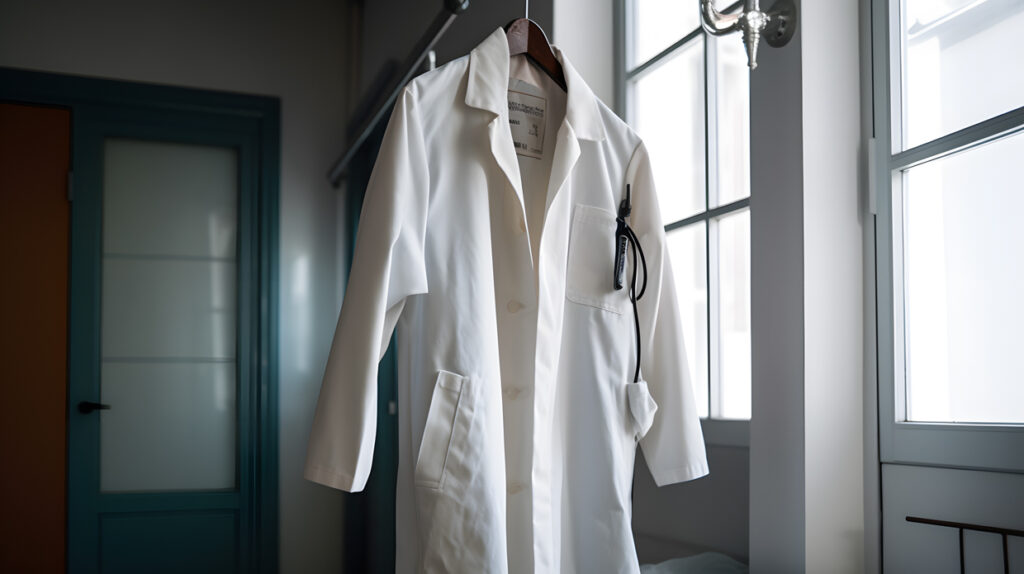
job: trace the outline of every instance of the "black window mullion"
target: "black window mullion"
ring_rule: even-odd
[[[714,218],[721,218],[730,213],[744,209],[749,207],[750,201],[749,196],[735,201],[731,203],[701,212],[681,220],[670,223],[664,226],[666,233],[702,221]]]
[[[703,34],[704,68],[705,170],[705,212],[709,214],[705,228],[707,309],[706,314],[708,377],[708,419],[716,418],[719,403],[720,387],[720,367],[718,363],[719,304],[718,287],[719,289],[717,223],[710,215],[713,197],[717,202],[718,175],[717,170],[717,160],[716,60],[712,44],[707,34]]]
[[[697,28],[686,35],[643,63],[631,69],[627,70],[626,74],[627,80],[632,80],[654,67],[660,63],[669,59],[678,51],[679,51],[692,41],[704,35],[701,28]]]

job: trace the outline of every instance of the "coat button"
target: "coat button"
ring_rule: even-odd
[[[513,481],[508,484],[507,489],[508,494],[513,495],[518,493],[525,489],[525,485],[522,483]]]
[[[514,299],[509,301],[508,302],[506,307],[509,313],[516,313],[524,307],[522,303],[517,300]]]
[[[513,400],[517,398],[522,391],[522,389],[518,387],[504,386],[502,389],[503,395],[506,399]]]

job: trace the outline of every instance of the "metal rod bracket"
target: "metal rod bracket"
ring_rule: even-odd
[[[713,0],[699,0],[702,27],[711,35],[722,36],[735,32],[741,32],[748,58],[748,67],[752,70],[757,68],[757,53],[761,37],[772,47],[780,47],[786,45],[792,38],[798,25],[798,13],[796,5],[793,0],[776,0],[771,9],[765,12],[760,9],[760,0],[746,0],[742,11],[734,14],[723,14],[714,7]]]

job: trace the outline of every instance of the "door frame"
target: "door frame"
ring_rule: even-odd
[[[247,247],[251,249],[256,285],[239,286],[240,293],[248,292],[247,302],[252,313],[239,313],[239,322],[251,317],[250,325],[241,325],[250,335],[238,338],[239,377],[249,370],[247,394],[238,396],[238,418],[247,422],[247,436],[238,435],[239,453],[238,491],[230,496],[246,496],[238,504],[250,512],[241,512],[238,564],[241,571],[276,572],[278,568],[278,351],[280,103],[278,98],[66,75],[0,67],[0,101],[68,108],[72,113],[71,164],[68,186],[71,205],[68,354],[67,541],[67,567],[74,572],[77,558],[96,556],[98,533],[85,539],[73,537],[75,532],[89,532],[91,509],[77,508],[71,501],[84,499],[73,490],[98,486],[98,461],[83,461],[82,449],[76,447],[91,431],[81,428],[83,420],[74,411],[79,400],[98,400],[98,389],[89,397],[72,396],[72,381],[79,377],[94,377],[98,382],[98,342],[94,326],[98,325],[98,276],[95,266],[83,265],[95,261],[99,201],[75,201],[76,184],[99,181],[97,158],[85,157],[84,137],[95,137],[97,115],[114,110],[119,114],[165,114],[172,117],[197,112],[248,132],[249,144],[238,150],[255,158],[258,168],[240,175],[240,185],[250,178],[252,227]],[[96,315],[96,321],[76,321],[70,310],[90,307]],[[80,189],[80,194],[98,194],[96,189]],[[76,476],[76,469],[83,469],[92,476]]]

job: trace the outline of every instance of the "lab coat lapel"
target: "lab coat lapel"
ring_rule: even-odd
[[[550,208],[556,196],[562,188],[573,169],[580,155],[580,146],[572,126],[563,120],[557,136],[547,192],[545,211],[548,215],[545,219],[545,228],[547,227],[550,216]]]
[[[489,132],[490,147],[493,157],[517,195],[520,209],[524,211],[520,214],[525,217],[522,183],[519,167],[508,125],[507,111],[494,118],[488,126]]]
[[[507,95],[510,58],[506,34],[502,28],[498,28],[470,52],[465,102],[468,106],[488,111],[495,114],[488,125],[490,151],[509,184],[516,193],[523,216],[525,216],[521,175],[508,125]]]
[[[560,49],[556,46],[552,46],[555,55],[562,65],[566,79],[567,95],[565,116],[558,133],[550,177],[546,206],[549,210],[554,200],[569,178],[581,153],[580,140],[602,141],[606,136],[596,97]]]

